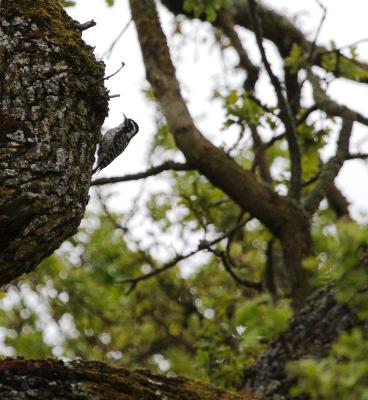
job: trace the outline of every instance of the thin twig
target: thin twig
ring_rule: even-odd
[[[340,46],[342,47],[335,48],[321,52],[319,52],[319,55],[327,54],[336,52],[337,51],[341,52],[342,50],[347,49],[352,47],[356,47],[358,45],[362,43],[368,42],[368,38],[364,38],[359,40],[358,40],[346,45]],[[349,61],[354,61],[350,59],[349,59]],[[346,57],[345,55],[344,57]]]
[[[325,6],[318,0],[315,0],[316,2],[322,10],[323,12],[322,17],[320,21],[319,25],[316,32],[315,38],[311,46],[311,47],[308,58],[308,64],[309,64],[313,61],[315,53],[316,45],[318,38],[324,22],[326,18],[327,14],[327,10]]]
[[[75,22],[75,26],[79,31],[83,31],[95,26],[96,26],[96,22],[94,20],[90,20],[90,21],[83,23]]]
[[[295,124],[289,105],[283,93],[283,90],[280,82],[276,75],[275,75],[267,58],[263,44],[263,37],[262,28],[257,11],[256,0],[249,0],[249,7],[257,43],[261,56],[262,60],[276,93],[280,110],[280,117],[285,126],[286,134],[286,138],[288,143],[291,165],[291,179],[289,193],[290,196],[296,199],[300,199],[302,180],[302,176],[301,155],[296,133]]]
[[[103,78],[104,81],[105,79],[105,81],[118,74],[122,69],[125,66],[125,62],[123,61],[122,60],[121,65],[117,71],[110,75],[107,75],[109,76]]]
[[[167,161],[162,164],[151,168],[146,171],[133,174],[128,174],[124,176],[107,178],[100,178],[95,180],[91,182],[91,186],[99,186],[103,185],[129,181],[142,179],[148,177],[157,175],[162,172],[170,170],[179,171],[186,171],[194,169],[189,164],[185,163],[179,163],[172,161]]]
[[[232,17],[230,12],[225,8],[218,14],[217,22],[220,26],[223,32],[228,38],[231,44],[237,53],[239,58],[239,66],[243,68],[247,74],[247,78],[244,85],[245,90],[252,92],[254,91],[255,85],[258,80],[259,74],[259,68],[253,64],[243,46],[242,42],[239,37],[234,27],[235,25]]]
[[[350,153],[346,158],[347,160],[351,160],[358,159],[364,160],[368,159],[368,153]]]
[[[128,28],[131,22],[132,22],[132,17],[123,28],[107,50],[103,53],[102,58],[109,57],[111,54],[114,48],[117,43],[121,38]]]
[[[225,269],[233,279],[236,282],[240,284],[249,288],[255,289],[258,291],[263,291],[262,284],[263,283],[251,281],[245,278],[241,278],[237,276],[233,270],[233,266],[230,260],[224,251],[222,251],[214,249],[209,249],[213,254],[220,258],[225,268]]]
[[[118,284],[131,284],[130,288],[127,290],[127,294],[131,293],[136,287],[139,282],[149,279],[162,273],[172,268],[177,265],[177,263],[191,257],[201,251],[206,249],[210,249],[213,245],[217,244],[230,235],[235,231],[241,228],[248,222],[253,218],[251,217],[244,220],[237,224],[230,230],[217,238],[213,240],[208,242],[203,240],[199,242],[196,249],[188,253],[181,255],[177,255],[172,259],[165,263],[160,267],[146,274],[116,282]]]
[[[262,144],[257,150],[254,157],[251,169],[252,172],[254,172],[265,150],[266,150],[270,147],[276,142],[286,137],[286,133],[281,133],[283,134],[276,135],[269,140],[269,141]]]
[[[116,98],[120,97],[120,94],[113,94],[115,95],[111,95],[110,94],[109,99]]]

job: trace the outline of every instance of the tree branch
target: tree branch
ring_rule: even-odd
[[[285,224],[289,222],[295,225],[295,218],[300,221],[300,226],[308,226],[305,216],[296,205],[278,194],[269,186],[257,181],[256,176],[249,171],[245,170],[221,149],[216,147],[201,134],[194,124],[181,94],[174,67],[172,63],[165,36],[160,25],[154,0],[130,0],[132,15],[135,22],[146,68],[147,77],[162,108],[163,113],[167,121],[178,147],[183,153],[189,163],[209,179],[212,184],[221,189],[236,203],[243,209],[258,219],[277,235]],[[155,52],[151,49],[160,49]]]
[[[243,286],[250,288],[255,289],[258,291],[262,291],[262,283],[258,282],[251,281],[247,279],[238,277],[233,270],[233,266],[231,261],[230,259],[224,251],[209,248],[209,252],[210,251],[215,255],[220,258],[225,269],[233,279],[234,281]]]
[[[353,121],[344,118],[343,121],[338,140],[336,154],[321,168],[318,179],[314,187],[310,192],[304,202],[305,209],[312,214],[316,211],[320,203],[325,196],[328,190],[341,168],[349,153],[349,143],[353,126]]]
[[[259,76],[259,68],[253,64],[244,48],[242,43],[234,27],[234,22],[231,14],[228,9],[223,9],[218,13],[217,23],[224,33],[229,39],[231,44],[237,53],[239,58],[239,66],[244,69],[247,74],[247,78],[244,84],[245,91],[246,90],[253,92],[254,88]]]
[[[292,115],[290,107],[284,95],[280,81],[274,73],[267,58],[263,44],[263,35],[259,17],[257,11],[256,0],[249,0],[249,4],[250,12],[257,43],[261,54],[262,60],[276,93],[280,110],[280,117],[285,126],[285,132],[289,150],[291,165],[291,179],[289,192],[290,196],[296,199],[300,199],[302,183],[302,174],[301,157],[299,145],[297,141],[295,122]]]
[[[204,240],[200,241],[196,248],[192,251],[185,254],[175,256],[174,258],[168,261],[158,268],[154,269],[150,272],[146,274],[133,278],[126,279],[121,281],[116,281],[117,284],[129,284],[132,286],[128,289],[127,294],[128,294],[134,290],[139,282],[149,279],[162,273],[172,268],[177,265],[177,263],[191,257],[192,256],[203,250],[208,249],[212,246],[220,242],[233,233],[244,226],[248,222],[253,218],[248,218],[244,220],[237,224],[230,230],[217,238],[216,238],[209,242]]]
[[[128,174],[124,176],[107,178],[100,178],[92,181],[91,186],[100,186],[108,184],[131,181],[133,180],[137,180],[160,174],[162,172],[170,170],[181,171],[188,171],[194,168],[187,163],[178,163],[170,160],[163,163],[163,164],[150,168],[146,171],[132,174]]]
[[[348,160],[359,159],[364,160],[368,159],[368,153],[352,153],[348,154],[348,155],[346,159]]]
[[[352,110],[345,106],[338,103],[330,98],[327,94],[322,88],[318,77],[308,68],[307,75],[309,80],[312,86],[313,94],[314,99],[317,107],[324,111],[327,115],[331,116],[335,116],[351,120],[352,121],[356,121],[364,125],[368,126],[368,118],[358,112]]]
[[[313,43],[307,39],[303,32],[287,17],[273,10],[260,2],[257,4],[258,14],[264,29],[264,38],[270,40],[275,44],[284,59],[290,54],[293,44],[297,44],[305,54],[309,53],[313,45]],[[249,1],[229,0],[228,7],[231,11],[235,24],[243,27],[248,30],[254,31],[249,13],[250,9],[250,5]],[[341,77],[362,83],[368,83],[368,64],[350,59],[350,58],[340,54],[340,57],[346,62],[353,63],[367,73],[367,77],[354,77],[343,71],[327,70],[339,77]],[[189,13],[183,8],[184,0],[162,0],[162,2],[169,10],[175,14],[184,14],[189,18],[194,18],[193,13]],[[323,46],[315,45],[313,64],[325,68],[323,61],[323,55],[332,51]],[[204,20],[207,18],[203,15],[199,17]]]

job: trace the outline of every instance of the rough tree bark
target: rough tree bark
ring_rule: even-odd
[[[40,261],[50,254],[67,238],[76,232],[84,212],[88,196],[94,152],[99,138],[101,125],[107,113],[108,96],[103,84],[104,64],[95,60],[91,48],[84,43],[74,21],[63,11],[59,0],[1,0],[0,5],[0,194],[0,284],[6,283],[22,274],[35,268]]]
[[[131,372],[121,368],[112,368],[102,363],[94,362],[84,362],[80,361],[66,364],[60,361],[48,360],[43,361],[19,360],[8,360],[0,361],[0,397],[4,400],[35,399],[64,400],[207,400],[251,400],[255,398],[246,394],[240,396],[220,389],[215,389],[198,382],[179,377],[171,378],[155,375],[146,370]]]
[[[308,357],[319,358],[327,356],[334,342],[341,332],[350,331],[353,327],[366,326],[366,322],[358,318],[358,310],[336,300],[335,296],[336,292],[334,288],[328,287],[317,291],[309,297],[304,308],[299,311],[290,321],[288,329],[273,341],[270,345],[270,350],[260,356],[254,366],[245,370],[243,381],[243,387],[255,394],[270,400],[308,400],[308,396],[291,397],[288,390],[296,383],[295,379],[288,377],[286,367],[288,362]],[[355,296],[360,296],[357,292]]]

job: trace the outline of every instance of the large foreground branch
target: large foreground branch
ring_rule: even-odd
[[[65,364],[61,361],[53,360],[37,360],[8,359],[0,361],[0,373],[1,399],[6,400],[18,399],[79,400],[152,400],[156,399],[179,400],[250,400],[255,399],[250,395],[239,396],[221,389],[213,388],[201,383],[181,377],[170,378],[153,374],[146,370],[131,372],[122,368],[113,368],[99,362],[86,362],[78,361]]]

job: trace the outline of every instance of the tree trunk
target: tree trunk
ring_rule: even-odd
[[[155,375],[146,370],[131,372],[124,369],[111,368],[102,363],[96,362],[86,362],[78,361],[66,364],[60,361],[50,360],[43,361],[12,359],[0,361],[0,396],[2,400],[34,399],[63,400],[152,400],[238,400],[253,400],[252,396],[245,394],[241,396],[219,389],[213,388],[201,383],[180,377],[171,378]]]
[[[88,197],[94,153],[99,138],[101,125],[107,113],[107,94],[103,84],[104,64],[96,61],[91,48],[82,41],[78,26],[63,10],[59,0],[1,0],[0,5],[0,204],[0,284],[7,283],[18,276],[35,268],[40,261],[50,254],[67,238],[75,233],[83,216]]]

